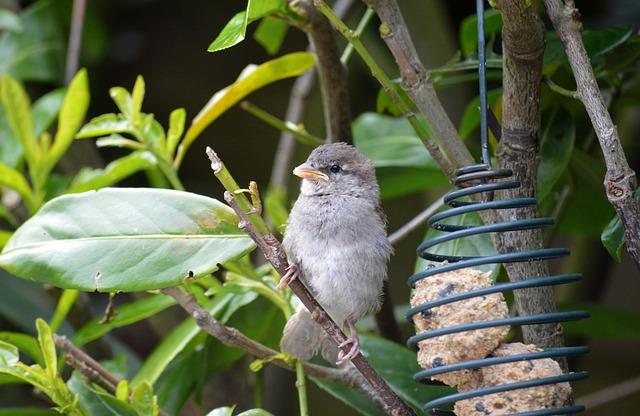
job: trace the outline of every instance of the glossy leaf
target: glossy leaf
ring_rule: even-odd
[[[186,112],[184,108],[180,108],[172,111],[169,118],[169,126],[167,134],[167,155],[172,158],[184,131],[185,122],[186,118]]]
[[[428,251],[435,254],[441,254],[457,256],[484,256],[497,254],[493,241],[490,234],[480,234],[446,242],[433,247]],[[443,220],[443,223],[455,225],[482,225],[483,221],[477,213],[469,213]],[[479,270],[485,272],[492,271],[494,280],[499,270],[500,265],[488,264],[490,265],[474,266]],[[416,261],[415,272],[424,271],[433,262],[420,258]],[[429,228],[423,240],[423,242],[444,234],[444,232]]]
[[[13,345],[22,353],[28,356],[37,364],[44,366],[44,360],[37,339],[32,336],[21,333],[4,331],[6,332],[0,332],[0,341]]]
[[[18,349],[13,345],[9,343],[4,341],[0,341],[0,372],[5,372],[11,370],[19,360]]]
[[[251,409],[243,412],[237,415],[238,416],[273,416],[272,414],[262,409],[255,408],[257,409]]]
[[[136,120],[140,115],[141,110],[146,88],[144,78],[138,74],[131,94],[131,119]]]
[[[258,66],[250,66],[245,69],[237,81],[215,94],[195,118],[190,126],[180,147],[186,150],[203,130],[223,113],[249,94],[275,81],[299,75],[310,69],[315,63],[315,58],[313,54],[306,52],[295,52],[264,63]]]
[[[97,390],[90,386],[85,379],[75,371],[67,383],[69,390],[78,395],[79,407],[84,410],[84,413],[93,416],[141,416],[131,406],[119,400],[115,397]]]
[[[115,307],[116,314],[114,318],[108,322],[102,322],[102,318],[97,318],[84,326],[73,336],[72,341],[76,346],[80,347],[90,342],[103,336],[114,329],[129,325],[155,315],[175,304],[175,300],[169,296],[161,295],[151,295],[146,297],[124,305]]]
[[[563,108],[556,108],[548,114],[543,126],[540,148],[540,160],[538,168],[537,181],[537,189],[538,197],[541,201],[548,197],[557,181],[565,172],[569,164],[574,147],[576,131],[574,122],[568,111]]]
[[[460,47],[464,55],[467,56],[472,55],[477,53],[478,40],[477,31],[477,19],[476,15],[472,15],[465,18],[461,23],[459,36],[460,42]],[[484,16],[484,28],[485,36],[488,37],[494,34],[500,33],[503,23],[501,13],[494,9],[485,11]]]
[[[588,55],[591,59],[607,54],[625,42],[633,34],[633,29],[628,26],[619,26],[592,30],[586,30],[582,32],[582,39]],[[569,64],[561,41],[555,32],[549,31],[546,37],[546,44],[544,56],[544,65]]]
[[[0,256],[0,265],[13,274],[26,278],[48,283],[59,287],[89,291],[140,291],[178,285],[192,272],[197,277],[216,270],[217,265],[244,255],[254,247],[252,240],[236,227],[237,220],[231,209],[215,200],[186,192],[152,189],[128,189],[108,188],[103,190],[59,197],[49,202],[14,234]]]
[[[133,127],[128,120],[112,113],[101,115],[92,119],[85,125],[84,125],[76,135],[77,139],[105,136],[114,133],[130,133],[133,129]]]
[[[220,407],[213,410],[208,413],[207,412],[207,416],[232,416],[233,411],[235,407],[236,406],[232,407]]]
[[[36,319],[37,337],[44,362],[44,366],[50,380],[56,379],[58,375],[57,370],[57,355],[51,329],[45,321],[41,319]]]
[[[262,19],[253,36],[256,41],[271,55],[275,54],[279,51],[281,46],[288,31],[289,27],[288,23],[283,20],[267,16]]]
[[[34,2],[19,14],[23,31],[6,31],[0,34],[0,74],[8,73],[21,81],[61,82],[64,66],[64,52],[67,39],[63,30],[63,26],[56,11],[61,7],[59,2],[48,0]]]
[[[40,155],[40,149],[34,133],[34,125],[31,113],[31,107],[29,97],[24,89],[17,80],[5,74],[0,85],[1,91],[2,104],[9,124],[14,134],[20,141],[24,149],[27,158],[30,164],[34,164]]]
[[[142,170],[151,169],[157,166],[157,159],[149,151],[134,151],[128,155],[110,162],[104,169],[96,169],[84,168],[75,177],[66,193],[75,193],[95,190],[114,185],[137,172]]]
[[[150,384],[146,382],[142,382],[138,387],[133,390],[130,401],[131,401],[131,406],[141,415],[157,416],[159,411],[157,403],[157,399]]]
[[[367,358],[371,364],[385,380],[394,391],[408,404],[415,408],[420,409],[426,402],[452,391],[446,387],[420,385],[413,380],[413,375],[422,369],[417,364],[416,354],[405,347],[393,342],[369,335],[361,335],[361,347]],[[313,379],[314,382],[331,394],[358,410],[365,415],[383,415],[384,413],[360,393],[355,390]]]
[[[626,240],[622,223],[617,215],[615,215],[603,230],[601,236],[601,241],[609,253],[617,262],[621,262],[624,247]],[[640,205],[640,186],[635,192],[635,196],[636,204]]]
[[[82,69],[75,75],[68,88],[64,98],[58,119],[58,126],[53,144],[48,156],[48,160],[50,168],[61,158],[73,141],[76,132],[80,129],[89,105],[89,94],[88,79],[86,70]]]
[[[13,32],[17,32],[19,33],[23,31],[23,27],[19,16],[10,10],[6,9],[0,9],[0,30],[4,30]]]

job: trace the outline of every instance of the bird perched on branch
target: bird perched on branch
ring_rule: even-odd
[[[336,347],[304,307],[298,310],[286,324],[281,342],[281,349],[302,360],[310,359],[319,349],[327,360],[336,361],[340,365],[354,358],[360,351],[359,339],[354,324],[366,314],[377,311],[381,305],[383,283],[387,277],[387,265],[392,249],[387,237],[385,216],[381,209],[379,191],[372,162],[352,146],[342,143],[321,145],[312,152],[305,163],[295,168],[293,173],[302,179],[300,194],[289,216],[283,244],[290,261],[288,271],[280,282],[279,287],[284,287],[298,276],[338,325],[349,329],[350,335],[340,348],[350,346],[349,352],[345,354]]]

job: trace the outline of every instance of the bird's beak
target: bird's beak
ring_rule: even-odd
[[[293,174],[299,177],[304,179],[315,180],[320,180],[329,181],[329,177],[325,174],[317,170],[312,168],[308,164],[303,164],[293,169]]]

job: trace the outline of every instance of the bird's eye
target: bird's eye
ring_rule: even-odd
[[[330,167],[330,171],[333,173],[337,173],[341,171],[341,167],[339,165],[335,164]]]

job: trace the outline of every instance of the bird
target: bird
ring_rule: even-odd
[[[383,285],[387,278],[387,264],[392,253],[392,248],[387,236],[385,215],[381,208],[380,193],[373,163],[353,146],[340,142],[321,145],[314,149],[304,163],[293,170],[293,174],[301,178],[300,193],[289,215],[283,239],[283,247],[289,259],[287,271],[278,284],[278,288],[283,288],[298,277],[338,325],[349,330],[349,337],[337,348],[311,316],[307,309],[302,306],[292,315],[285,326],[280,345],[282,350],[301,360],[309,360],[320,350],[324,358],[341,366],[360,354],[360,343],[355,324],[366,314],[378,311],[381,305]],[[346,354],[340,349],[346,346],[350,350]]]

